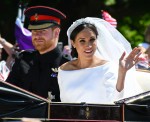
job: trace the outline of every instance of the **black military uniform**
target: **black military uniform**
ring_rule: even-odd
[[[67,61],[69,61],[63,57],[62,52],[57,46],[55,49],[51,50],[51,51],[41,55],[38,51],[25,51],[23,52],[16,58],[15,63],[6,81],[13,84],[18,86],[24,89],[46,98],[48,97],[48,92],[51,92],[51,95],[52,101],[60,101],[59,92],[59,88],[57,80],[58,67],[62,64],[66,62]],[[60,20],[65,18],[66,17],[63,13],[56,9],[44,6],[35,6],[28,8],[25,12],[26,17],[28,17],[30,22],[28,27],[30,30],[34,30],[38,29],[38,30],[47,28],[55,26],[60,26]]]
[[[61,52],[58,47],[53,50],[47,53],[40,55],[38,51],[26,51],[22,52],[16,60],[14,65],[12,71],[8,77],[6,81],[7,81],[22,88],[32,92],[43,97],[47,98],[48,96],[48,92],[51,92],[53,96],[52,102],[53,101],[60,101],[59,94],[59,88],[57,80],[58,67],[62,64],[69,60],[65,59],[67,58],[64,58]]]

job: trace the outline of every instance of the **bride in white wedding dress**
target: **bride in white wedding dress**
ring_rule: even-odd
[[[138,61],[139,56],[141,53],[138,48],[131,49],[131,47],[128,41],[112,26],[104,20],[97,18],[86,17],[86,18],[80,19],[74,22],[70,27],[67,32],[69,45],[76,51],[76,59],[64,64],[59,68],[58,77],[58,83],[59,83],[61,102],[82,102],[95,103],[108,104],[120,99],[133,96],[143,92],[135,78],[135,70],[134,66]]]

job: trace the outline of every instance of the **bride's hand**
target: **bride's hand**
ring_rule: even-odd
[[[126,57],[125,58],[126,53],[124,52],[119,60],[119,67],[122,71],[126,72],[127,71],[131,68],[139,61],[139,57],[142,53],[139,48],[135,47],[130,54]]]

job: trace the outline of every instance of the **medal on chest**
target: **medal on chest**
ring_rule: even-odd
[[[58,68],[51,68],[52,74],[51,72],[51,77],[57,77],[58,73]]]

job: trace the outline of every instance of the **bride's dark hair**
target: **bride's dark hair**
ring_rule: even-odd
[[[74,29],[70,35],[70,39],[73,41],[75,41],[75,39],[78,33],[82,31],[83,29],[87,28],[91,29],[95,34],[97,38],[98,33],[96,27],[93,25],[88,23],[84,23],[82,24],[81,24]],[[78,52],[77,54],[76,47],[75,49],[72,45],[72,49],[71,53],[72,57],[76,57],[77,59],[78,55]]]

